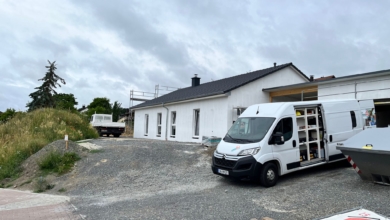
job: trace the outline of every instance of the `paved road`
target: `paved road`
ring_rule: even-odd
[[[75,210],[73,206],[69,202],[69,197],[63,196],[52,195],[32,193],[28,192],[15,190],[5,189],[0,189],[0,220],[24,220],[28,219],[30,220],[35,219],[39,220],[46,219],[54,219],[72,220],[81,219],[80,216],[73,213]]]

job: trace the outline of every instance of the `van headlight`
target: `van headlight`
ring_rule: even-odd
[[[243,150],[237,155],[243,156],[246,155],[255,155],[260,151],[261,147],[256,147],[258,148],[254,148]]]

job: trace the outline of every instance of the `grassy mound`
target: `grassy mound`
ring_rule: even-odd
[[[69,111],[54,109],[39,109],[29,113],[18,114],[6,123],[0,125],[0,180],[10,177],[14,177],[21,171],[20,166],[23,161],[46,145],[56,140],[63,139],[66,133],[69,137],[69,140],[75,141],[83,139],[94,138],[98,137],[96,130],[92,127],[86,119],[78,114],[67,112]]]

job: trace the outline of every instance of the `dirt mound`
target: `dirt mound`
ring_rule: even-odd
[[[68,141],[68,149],[66,149],[66,142],[63,140],[58,140],[47,145],[24,161],[21,166],[23,170],[18,179],[13,182],[13,186],[14,185],[19,188],[30,189],[33,182],[33,179],[39,176],[40,172],[38,164],[47,154],[53,151],[63,155],[66,153],[75,152],[81,157],[87,156],[88,149],[72,141]]]

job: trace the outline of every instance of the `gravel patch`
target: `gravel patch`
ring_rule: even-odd
[[[60,177],[56,180],[58,184],[67,189],[66,194],[71,198],[71,202],[78,208],[78,213],[88,219],[261,219],[266,216],[275,219],[313,219],[358,207],[363,207],[386,216],[390,216],[389,198],[390,194],[390,188],[385,186],[362,181],[352,168],[345,162],[331,164],[294,173],[281,177],[279,182],[275,187],[265,188],[248,181],[234,181],[213,174],[210,167],[212,149],[205,148],[199,144],[125,138],[101,138],[88,143],[102,147],[100,153],[90,153],[77,163],[76,168],[70,173]]]

